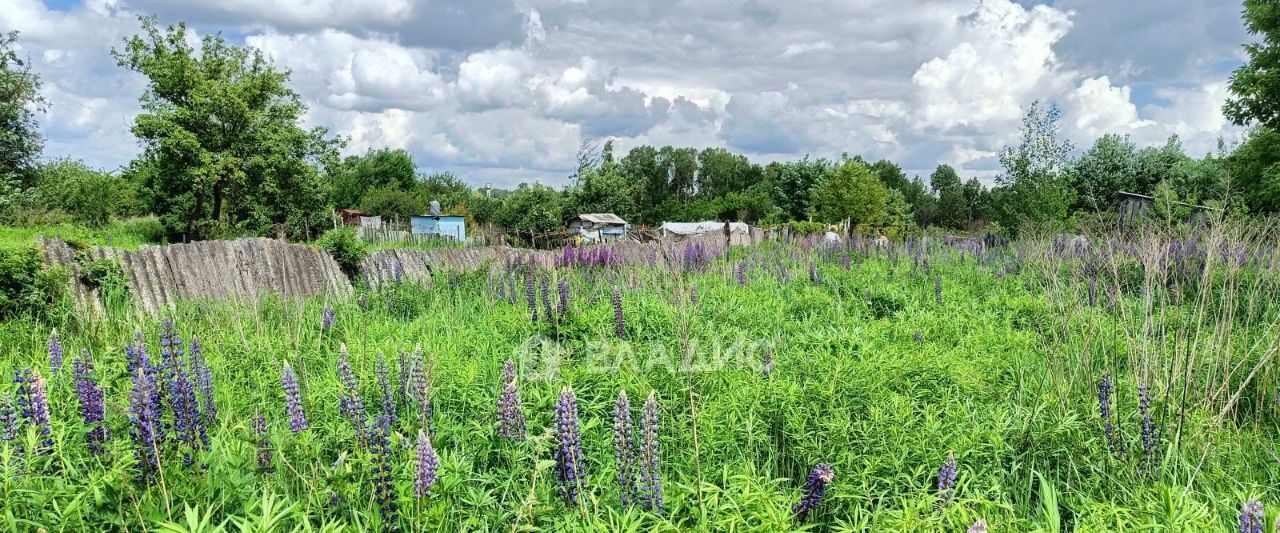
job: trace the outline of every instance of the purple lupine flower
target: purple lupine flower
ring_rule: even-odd
[[[823,463],[818,465],[811,471],[803,488],[803,495],[801,499],[792,509],[798,522],[803,523],[807,520],[808,514],[819,506],[829,484],[833,482],[835,474],[833,467],[829,464]]]
[[[263,473],[269,474],[274,472],[273,459],[273,454],[266,421],[264,416],[259,409],[253,419],[253,431],[256,438],[256,458],[259,471]]]
[[[812,284],[819,285],[823,282],[822,281],[820,273],[817,268],[816,263],[810,260],[809,267],[809,277]]]
[[[0,440],[7,442],[15,440],[18,432],[18,424],[19,422],[18,413],[14,405],[12,394],[0,393]]]
[[[560,316],[566,316],[568,313],[570,298],[570,286],[568,278],[560,278],[558,284],[558,295],[559,297],[557,311]]]
[[[199,396],[201,424],[201,443],[207,447],[209,443],[207,429],[216,425],[218,414],[216,403],[214,399],[214,388],[212,374],[207,362],[203,357],[202,346],[198,337],[193,335],[189,347],[189,354]]]
[[[646,510],[655,510],[660,513],[663,511],[663,491],[661,479],[661,467],[658,434],[659,427],[658,406],[655,393],[651,391],[646,400],[641,412],[639,453],[640,465],[640,479],[639,494],[642,507]]]
[[[90,430],[85,436],[87,445],[90,452],[95,455],[100,454],[103,450],[102,444],[111,438],[109,430],[103,423],[105,416],[104,394],[92,375],[92,364],[86,349],[81,357],[73,361],[73,371],[83,422]]]
[[[513,361],[509,360],[504,364],[502,391],[499,397],[497,407],[497,432],[499,437],[514,441],[521,441],[525,440],[526,421],[521,399],[516,381],[516,369]]]
[[[565,386],[555,407],[555,422],[557,445],[554,455],[557,469],[557,478],[559,482],[559,492],[569,506],[577,506],[587,472],[581,445],[581,438],[576,396],[571,388]]]
[[[53,442],[51,436],[50,415],[48,399],[47,383],[38,368],[25,370],[21,374],[15,373],[15,380],[18,384],[18,399],[19,409],[26,422],[35,426],[44,439],[39,450],[42,454],[52,452]]]
[[[398,388],[397,405],[407,405],[411,397],[411,385],[410,380],[413,369],[414,361],[421,359],[421,346],[419,343],[415,348],[414,357],[410,357],[409,353],[403,350],[399,351],[397,382]]]
[[[382,415],[390,420],[394,426],[396,419],[396,410],[394,393],[390,381],[389,372],[385,355],[380,352],[375,367],[375,372],[378,385],[381,396],[381,407]]]
[[[139,472],[138,478],[142,481],[149,481],[159,469],[159,453],[158,448],[160,436],[160,414],[156,407],[157,388],[153,376],[140,367],[133,373],[133,387],[130,398],[129,415],[131,426],[130,435],[136,447],[135,453]]]
[[[418,412],[420,426],[427,428],[428,434],[434,437],[434,429],[432,421],[433,413],[430,391],[430,382],[429,369],[425,358],[420,346],[415,351],[415,358],[410,371],[410,392]]]
[[[936,304],[940,306],[943,304],[942,293],[942,287],[941,280],[940,276],[936,276],[934,282],[934,288],[935,298]]]
[[[439,464],[439,459],[425,431],[419,429],[416,454],[415,498],[421,499],[430,495],[430,490],[437,480]]]
[[[1238,531],[1241,533],[1263,533],[1264,529],[1264,510],[1262,504],[1257,500],[1250,500],[1242,505],[1239,517],[1239,526]]]
[[[126,356],[126,369],[131,375],[139,368],[149,365],[149,359],[147,353],[146,346],[141,331],[135,331],[134,343],[125,346]]]
[[[972,524],[966,531],[966,533],[989,533],[987,520],[985,519],[979,519]]]
[[[698,305],[699,295],[696,284],[693,284],[690,289],[690,304],[695,307]]]
[[[612,303],[614,311],[615,325],[615,334],[617,338],[622,339],[626,338],[626,333],[625,320],[622,303],[622,295],[620,287],[616,286],[613,288]]]
[[[1108,375],[1104,375],[1099,381],[1098,386],[1098,397],[1100,418],[1103,424],[1105,436],[1107,440],[1109,448],[1112,452],[1118,454],[1123,452],[1123,443],[1119,437],[1116,426],[1114,422],[1112,409],[1113,401],[1113,385]]]
[[[322,320],[321,324],[322,330],[328,330],[332,328],[336,325],[336,312],[334,308],[328,305],[325,305],[322,310]]]
[[[293,369],[286,359],[283,366],[281,381],[286,403],[286,413],[289,418],[291,430],[295,433],[308,429],[307,420],[304,413],[299,385]]]
[[[57,330],[53,328],[48,341],[48,351],[51,373],[56,377],[60,372],[63,366],[63,347],[58,335]]]
[[[1153,473],[1160,463],[1160,437],[1157,426],[1153,419],[1151,411],[1151,397],[1149,385],[1141,385],[1139,389],[1139,409],[1141,417],[1141,440],[1143,447],[1143,453],[1140,471],[1149,474]]]
[[[957,466],[953,451],[948,453],[947,457],[940,468],[937,477],[938,505],[944,507],[950,504],[954,491],[957,475]]]
[[[917,329],[914,331],[913,338],[914,343],[918,345],[923,343],[923,339],[921,331]]]
[[[1088,307],[1095,307],[1097,304],[1097,278],[1095,277],[1090,279],[1090,285],[1088,291]]]
[[[772,373],[775,368],[775,363],[773,355],[773,349],[772,345],[766,345],[763,350],[762,365],[761,369],[763,378],[767,379],[770,378]]]
[[[553,307],[551,299],[549,274],[544,274],[541,278],[540,292],[543,305],[543,311],[544,319],[549,322],[553,321],[554,319]]]
[[[371,449],[373,453],[373,469],[372,473],[375,497],[381,511],[383,519],[388,525],[388,529],[394,529],[399,520],[398,507],[392,465],[394,460],[392,447],[390,438],[391,434],[392,420],[384,415],[378,417],[371,438]]]
[[[339,397],[340,414],[348,419],[354,428],[357,441],[363,446],[366,442],[367,420],[364,405],[361,398],[355,376],[348,360],[348,352],[345,344],[340,344],[337,364],[339,376],[343,389]]]
[[[745,286],[747,283],[747,281],[744,270],[744,262],[740,262],[734,265],[733,271],[733,275],[739,285]]]
[[[630,403],[625,390],[620,390],[615,404],[614,423],[614,450],[617,463],[617,482],[619,486],[621,504],[624,508],[633,505],[636,501],[638,492],[636,482],[637,459],[635,445],[633,439]]]
[[[525,272],[525,290],[526,300],[529,310],[532,323],[536,325],[538,321],[538,315],[535,283],[534,276],[531,268]]]
[[[847,271],[851,270],[851,258],[849,253],[846,250],[841,256],[840,260],[840,264],[843,270]]]
[[[182,342],[171,321],[166,320],[162,328],[161,339],[162,353],[167,381],[164,386],[173,418],[173,429],[179,441],[190,449],[198,451],[202,446],[201,433],[201,422],[195,389],[189,377],[182,359]],[[190,451],[184,451],[184,463],[189,465],[194,462]]]

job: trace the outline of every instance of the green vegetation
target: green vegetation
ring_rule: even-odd
[[[270,298],[245,304],[185,303],[166,315],[191,350],[198,335],[202,362],[212,377],[217,420],[207,425],[208,444],[182,444],[175,425],[159,450],[160,468],[146,481],[137,478],[147,455],[137,456],[129,404],[136,374],[126,371],[125,347],[141,329],[153,362],[164,361],[159,322],[118,304],[86,323],[33,317],[0,323],[0,374],[33,367],[47,379],[52,443],[43,454],[40,426],[25,420],[13,440],[0,442],[6,528],[217,530],[387,529],[390,516],[374,466],[387,463],[401,530],[712,531],[962,531],[981,517],[996,531],[1225,531],[1233,528],[1242,501],[1280,501],[1269,451],[1277,447],[1276,302],[1274,228],[1212,226],[1192,233],[1100,236],[1090,248],[1030,236],[1007,248],[980,249],[971,241],[868,253],[855,242],[835,251],[776,245],[736,250],[702,272],[635,261],[605,271],[563,268],[534,274],[569,283],[567,309],[531,321],[520,272],[450,275],[325,301],[289,302]],[[621,505],[612,437],[615,396],[625,389],[636,413],[651,390],[658,404],[663,513]],[[553,405],[566,385],[577,394],[586,474],[580,508],[568,505],[557,491]],[[387,397],[396,414],[387,451],[364,445],[340,408],[339,351],[345,343],[371,425]],[[95,425],[82,422],[70,361],[88,349],[105,396],[105,424],[112,436],[96,456],[86,446]],[[528,440],[500,438],[494,423],[504,360],[515,360]],[[429,496],[416,499],[414,445],[420,429],[430,436],[441,466]],[[802,525],[794,516],[806,475],[820,462],[832,465],[835,480]],[[430,419],[399,391],[419,344],[429,380]],[[292,432],[280,379],[286,361],[297,375],[308,430]],[[938,493],[937,473],[950,453],[955,453],[955,491]],[[60,372],[50,367],[49,331],[56,327],[66,362]],[[611,276],[623,282],[620,327],[610,302]],[[1108,387],[1108,418],[1099,417],[1099,383]],[[387,355],[387,388],[378,385],[379,353]],[[1139,385],[1151,390],[1145,418],[1139,406]],[[252,419],[264,415],[267,435],[255,435]],[[272,455],[260,468],[263,437]],[[18,391],[5,380],[4,399]]]

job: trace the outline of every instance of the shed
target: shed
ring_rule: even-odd
[[[342,209],[337,211],[341,219],[342,224],[347,226],[360,225],[360,220],[361,216],[369,214],[363,211],[354,209]]]
[[[700,222],[665,222],[658,228],[662,239],[668,241],[680,241],[689,238],[709,234],[714,234],[723,238],[725,222],[715,221],[704,221]],[[751,229],[748,224],[741,222],[730,222],[730,242],[734,245],[748,245],[752,243]]]
[[[583,240],[587,242],[596,242],[615,241],[624,238],[629,225],[626,221],[611,213],[589,213],[579,215],[568,223],[569,230],[571,234],[581,235]]]
[[[466,240],[465,217],[457,215],[443,215],[439,216],[419,215],[414,215],[410,217],[411,227],[411,233],[417,235],[436,235],[451,238],[461,242]]]
[[[1120,201],[1118,212],[1122,222],[1129,223],[1146,216],[1156,200],[1150,196],[1123,191],[1119,191]],[[1181,206],[1191,209],[1189,219],[1193,220],[1211,211],[1221,211],[1221,209],[1182,202],[1173,202]]]

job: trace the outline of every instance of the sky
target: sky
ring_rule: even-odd
[[[372,0],[0,0],[0,31],[20,30],[20,47],[42,77],[49,110],[38,118],[46,139],[45,158],[71,157],[108,170],[127,164],[140,150],[129,130],[146,80],[117,66],[109,51],[139,31],[138,15],[155,14],[162,23],[186,22],[198,35],[219,33],[233,43],[259,48],[291,74],[291,85],[309,106],[304,121],[348,138],[347,154],[385,147],[408,149],[423,172],[449,170],[475,186],[509,187],[521,182],[566,183],[581,144],[612,139],[618,154],[640,144],[727,148],[759,162],[852,155],[896,161],[910,174],[926,176],[941,162],[989,183],[999,172],[998,151],[1016,140],[1023,108],[1036,99],[1057,104],[1063,111],[1063,133],[1083,149],[1104,133],[1128,134],[1139,146],[1162,144],[1175,134],[1192,155],[1203,155],[1243,134],[1221,116],[1228,75],[1243,61],[1241,5],[1229,0],[1056,0],[1045,3],[1026,0]]]

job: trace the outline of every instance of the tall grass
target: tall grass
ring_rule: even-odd
[[[178,455],[165,456],[156,482],[138,483],[125,410],[131,386],[122,348],[140,329],[158,353],[159,321],[118,300],[98,319],[54,325],[30,320],[0,324],[0,371],[47,366],[48,329],[57,326],[68,355],[90,349],[102,381],[113,438],[100,457],[88,453],[68,373],[50,378],[54,447],[50,455],[18,454],[39,444],[32,429],[0,447],[5,528],[91,530],[158,528],[177,531],[389,528],[374,497],[374,459],[339,409],[338,346],[345,343],[368,411],[381,404],[374,363],[421,345],[428,363],[439,479],[428,498],[414,499],[414,449],[420,425],[403,404],[392,435],[392,474],[399,500],[400,529],[455,531],[785,531],[961,531],[982,517],[997,531],[1220,531],[1232,528],[1241,502],[1251,498],[1277,503],[1275,363],[1277,317],[1274,236],[1271,227],[1221,225],[1186,234],[1093,235],[1087,248],[1047,236],[991,248],[974,241],[913,243],[882,250],[858,241],[836,251],[801,242],[736,250],[702,271],[684,269],[678,257],[605,269],[556,270],[551,285],[566,277],[572,287],[568,314],[533,323],[516,273],[441,274],[429,283],[409,283],[334,301],[185,302],[168,313],[185,339],[198,335],[216,383],[219,418],[207,447],[188,468]],[[656,393],[665,509],[662,514],[620,507],[612,436],[614,403],[621,388],[633,399]],[[587,477],[581,507],[571,509],[555,491],[553,406],[565,385],[577,393]],[[494,413],[506,359],[517,360],[529,439],[515,443],[497,436]],[[1143,471],[1137,386],[1150,385],[1161,446],[1158,467]],[[792,516],[807,475],[819,462],[832,464],[835,480],[803,526]],[[297,371],[310,430],[295,434],[289,428],[279,374],[285,360]],[[1105,373],[1115,381],[1115,420],[1126,452],[1111,452],[1098,415],[1097,382]],[[1169,241],[1191,237],[1210,251],[1199,270],[1169,258]],[[259,470],[252,418],[260,409],[266,416],[275,472]],[[959,473],[948,505],[938,505],[937,472],[952,451]],[[617,338],[612,288],[621,287],[626,335]],[[335,309],[336,327],[321,328],[324,307]],[[1089,285],[1103,286],[1091,307]],[[766,350],[776,366],[762,370]]]

